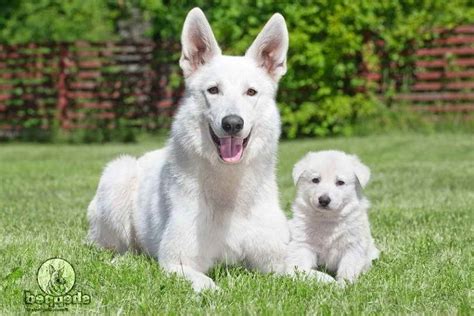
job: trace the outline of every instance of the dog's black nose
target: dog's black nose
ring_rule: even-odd
[[[222,127],[224,131],[228,134],[232,136],[234,136],[242,130],[244,125],[244,121],[240,116],[236,115],[227,115],[229,116],[225,116],[222,120]]]
[[[328,206],[330,204],[331,200],[328,195],[323,195],[318,198],[318,200],[320,205],[324,207]]]

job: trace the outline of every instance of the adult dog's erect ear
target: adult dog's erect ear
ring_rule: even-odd
[[[367,166],[362,163],[356,155],[350,155],[350,156],[354,170],[354,172],[359,182],[363,189],[366,186],[369,181],[371,174],[370,170]]]
[[[179,62],[185,77],[189,76],[201,66],[209,62],[214,57],[221,54],[221,50],[218,45],[211,28],[202,10],[198,8],[193,8],[188,14],[184,23],[181,39],[182,49],[182,54]]]
[[[252,58],[256,61],[259,66],[264,68],[275,81],[278,81],[286,72],[286,57],[288,49],[288,33],[285,21],[281,14],[276,13],[269,20],[247,51],[245,56]]]

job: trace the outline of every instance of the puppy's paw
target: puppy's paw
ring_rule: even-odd
[[[358,277],[360,271],[357,270],[349,267],[346,267],[338,270],[336,278],[339,284],[344,284],[344,286],[348,284],[354,283]]]
[[[212,279],[206,276],[200,276],[202,277],[194,278],[192,281],[192,287],[195,292],[200,292],[206,290],[213,290],[211,291],[219,290],[219,288]]]
[[[349,284],[343,279],[337,279],[336,278],[338,287],[343,289],[344,288]]]
[[[342,259],[338,267],[336,276],[337,280],[342,282],[343,279],[347,283],[352,283],[356,281],[360,274],[364,272],[364,270],[367,265],[367,259],[363,256],[358,253],[347,253]]]
[[[333,283],[336,281],[333,277],[328,274],[319,271],[313,270],[312,269],[309,273],[310,276],[315,279],[319,282],[325,284]]]

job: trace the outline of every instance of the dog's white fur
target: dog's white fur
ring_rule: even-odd
[[[309,153],[294,166],[293,177],[297,190],[297,196],[293,205],[294,216],[290,223],[291,237],[289,256],[290,265],[295,266],[298,270],[307,271],[318,266],[324,266],[329,270],[336,273],[337,280],[353,282],[361,273],[366,271],[370,268],[372,260],[378,258],[379,252],[375,246],[371,234],[367,212],[369,207],[369,201],[363,196],[362,189],[368,183],[370,176],[370,170],[354,155],[349,155],[340,151],[322,151]],[[331,200],[326,208],[321,206],[318,199],[322,196],[328,196]]]
[[[125,156],[109,163],[102,175],[96,195],[90,204],[88,214],[90,225],[89,238],[98,245],[116,250],[121,253],[131,249],[144,252],[156,258],[166,271],[175,272],[190,280],[195,291],[216,287],[214,281],[204,274],[217,262],[233,263],[242,262],[247,266],[262,272],[286,273],[287,269],[285,261],[289,240],[288,222],[279,205],[275,171],[277,148],[280,131],[280,118],[275,102],[278,81],[286,70],[286,55],[288,47],[288,35],[284,18],[279,14],[274,14],[243,57],[223,56],[203,12],[196,8],[189,12],[183,27],[181,67],[185,77],[185,97],[174,119],[170,138],[166,148],[148,153],[138,159]],[[209,126],[219,138],[225,134],[221,126],[222,117],[235,113],[244,119],[244,126],[239,135],[244,138],[250,136],[248,145],[239,164],[226,164],[220,158],[210,135]],[[212,95],[207,89],[216,85],[220,92]],[[246,94],[250,87],[258,93],[253,96]]]

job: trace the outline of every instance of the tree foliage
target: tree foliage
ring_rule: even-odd
[[[0,42],[13,43],[58,41],[90,40],[95,41],[109,39],[114,39],[114,25],[117,14],[117,10],[111,4],[106,1],[88,0],[75,0],[71,1],[51,0],[22,0],[16,1],[4,0],[0,0]]]
[[[411,55],[403,53],[435,35],[430,31],[436,26],[448,27],[474,21],[474,3],[470,0],[452,0],[448,2],[436,0],[388,0],[382,1],[360,0],[320,0],[285,2],[267,0],[247,1],[203,1],[123,0],[111,1],[78,0],[62,1],[58,0],[16,1],[0,0],[0,41],[12,42],[79,39],[100,40],[113,38],[117,20],[125,15],[129,8],[136,7],[142,10],[144,19],[151,21],[151,36],[157,41],[179,43],[181,28],[186,14],[192,7],[200,6],[206,14],[215,32],[218,41],[226,54],[243,54],[265,23],[275,11],[285,15],[290,35],[290,49],[288,59],[288,72],[281,82],[279,100],[281,108],[284,134],[288,137],[339,134],[350,134],[352,124],[357,120],[373,113],[377,108],[376,102],[369,95],[357,93],[364,84],[359,75],[362,60],[376,66],[383,62],[394,62],[402,73],[410,64]],[[182,80],[177,65],[179,49],[167,51],[157,57],[163,62],[172,64],[174,68],[173,84],[178,85]],[[385,42],[386,60],[381,61],[371,45],[367,44],[367,37],[379,38]]]
[[[474,6],[471,0],[454,0],[449,2],[434,0],[391,0],[381,1],[359,0],[320,0],[285,2],[267,0],[238,2],[230,0],[218,1],[181,1],[179,5],[170,5],[152,0],[143,0],[140,5],[151,14],[155,39],[166,41],[179,41],[180,29],[186,13],[194,6],[202,7],[210,22],[220,45],[226,54],[243,54],[265,23],[274,12],[280,12],[285,16],[290,34],[290,47],[288,59],[288,72],[281,82],[279,99],[281,108],[284,134],[288,137],[339,134],[351,134],[354,121],[374,113],[379,107],[375,99],[366,94],[358,94],[359,88],[365,84],[359,73],[362,60],[378,68],[382,62],[395,62],[400,72],[409,71],[411,55],[404,53],[434,36],[433,28],[439,26],[447,28],[474,21]],[[380,60],[373,46],[368,45],[367,37],[384,40],[387,60]],[[177,61],[178,53],[164,57],[169,61]]]

